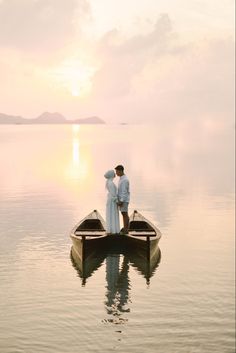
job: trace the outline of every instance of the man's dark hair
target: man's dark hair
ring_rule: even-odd
[[[115,167],[115,170],[119,170],[123,172],[124,171],[124,167],[121,165],[119,165]]]

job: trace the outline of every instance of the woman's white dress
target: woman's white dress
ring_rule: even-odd
[[[106,186],[107,190],[108,190],[106,206],[106,229],[107,233],[119,233],[120,231],[119,212],[117,204],[117,199],[118,201],[117,194],[117,188],[113,181],[112,180],[108,180]]]

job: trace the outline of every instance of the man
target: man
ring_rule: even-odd
[[[124,168],[122,165],[118,165],[115,169],[116,171],[116,175],[120,177],[120,179],[118,185],[118,205],[120,209],[121,213],[123,217],[123,223],[124,227],[121,231],[120,234],[125,235],[123,234],[128,234],[129,223],[128,208],[129,203],[130,199],[130,194],[129,181],[127,177],[124,173]]]

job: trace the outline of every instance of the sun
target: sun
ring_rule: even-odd
[[[57,85],[66,89],[72,96],[77,97],[83,97],[87,95],[91,92],[92,87],[92,83],[93,77],[96,71],[96,67],[87,65],[79,60],[75,59],[70,59],[65,61],[58,67],[52,73],[55,81]]]

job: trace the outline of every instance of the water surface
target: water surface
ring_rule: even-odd
[[[0,280],[1,286],[0,315],[0,345],[2,353],[72,353],[76,352],[169,353],[234,353],[234,161],[233,155],[234,131],[232,126],[222,126],[182,124],[178,126],[27,126],[21,125],[0,127],[0,225]],[[137,209],[158,226],[163,235],[160,242],[161,258],[150,278],[127,255],[110,253],[99,260],[89,278],[83,279],[71,258],[71,242],[68,235],[74,224],[95,208],[104,216],[106,198],[104,172],[120,163],[124,164],[131,183],[131,198],[130,211]]]

